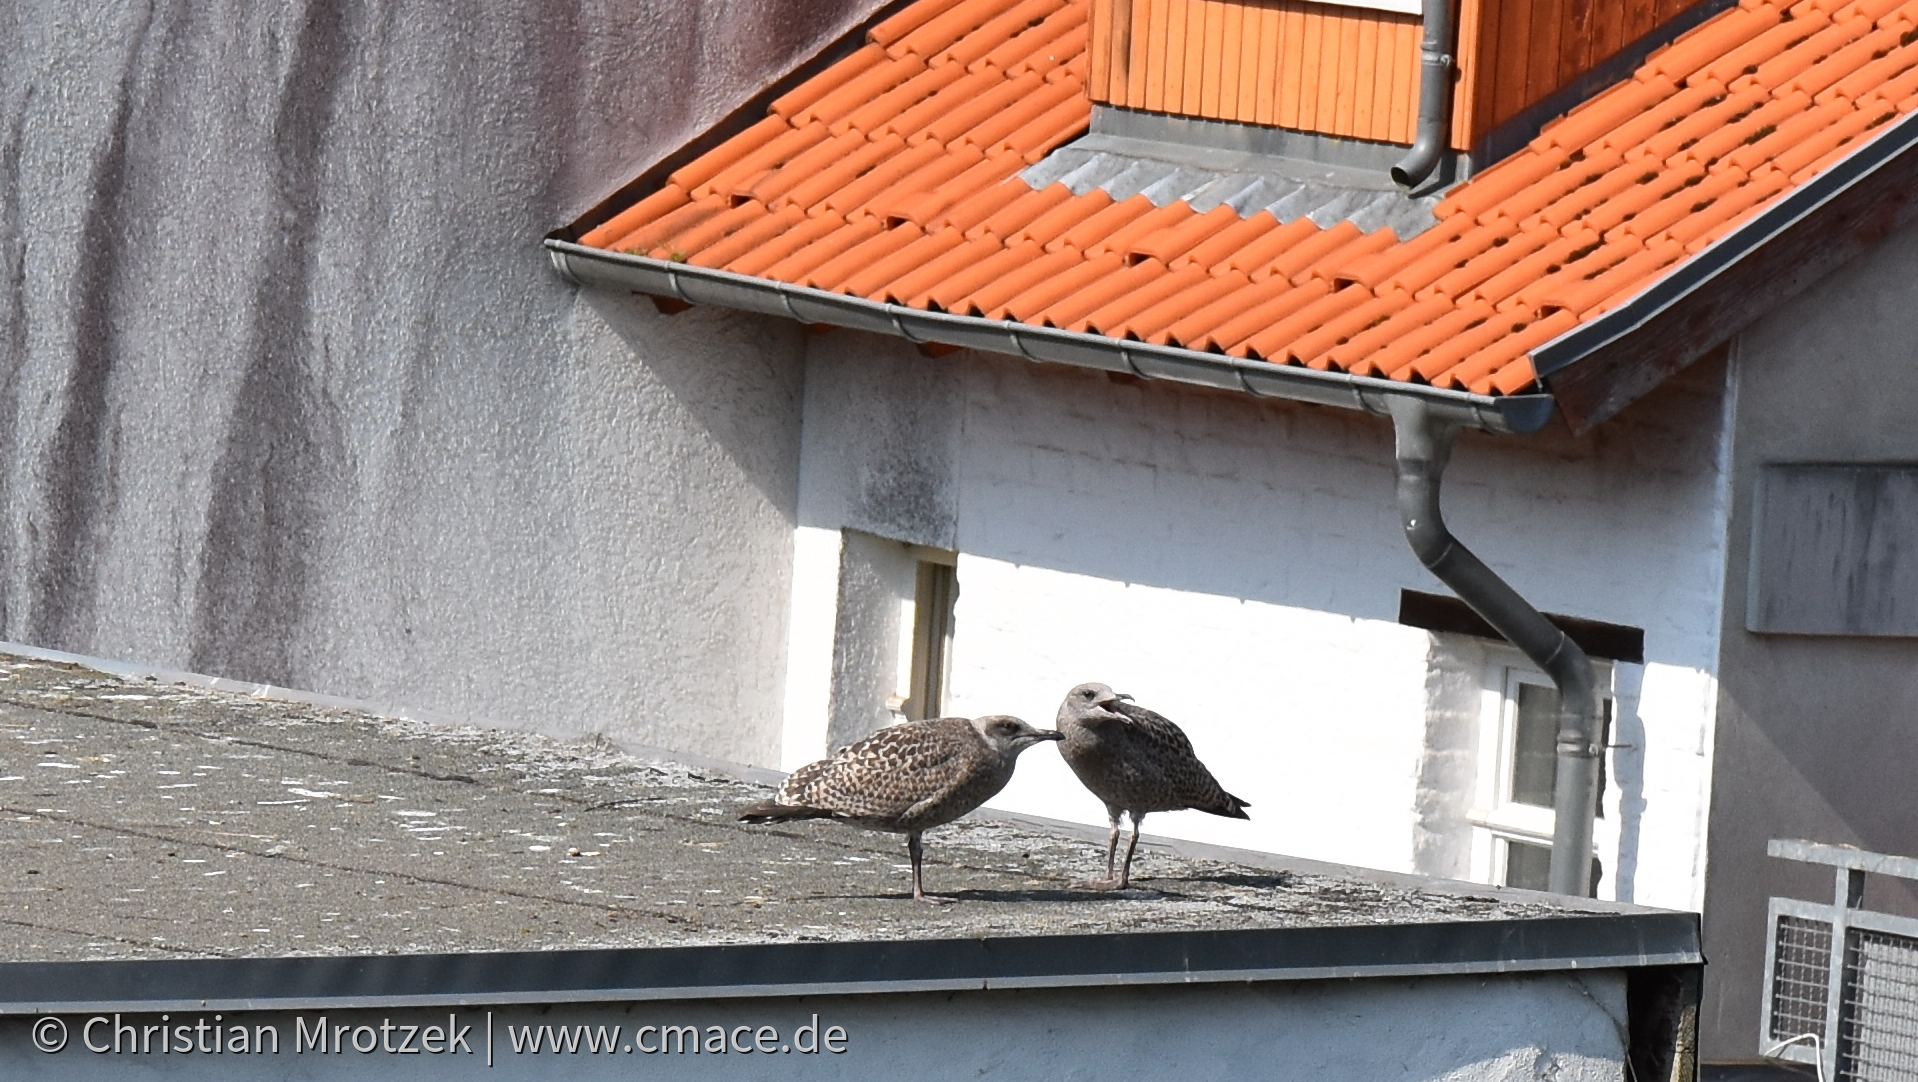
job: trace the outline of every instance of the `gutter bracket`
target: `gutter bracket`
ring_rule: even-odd
[[[1548,880],[1550,891],[1586,897],[1591,891],[1592,837],[1596,810],[1600,748],[1600,712],[1593,668],[1584,652],[1453,535],[1443,521],[1440,504],[1440,484],[1460,425],[1437,414],[1421,398],[1393,396],[1386,404],[1393,421],[1396,442],[1397,500],[1407,541],[1422,564],[1550,677],[1559,691],[1560,711],[1554,791],[1554,833]]]

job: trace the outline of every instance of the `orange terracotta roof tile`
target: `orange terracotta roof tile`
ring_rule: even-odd
[[[1169,341],[1168,331],[1180,319],[1221,299],[1228,297],[1249,285],[1249,279],[1231,274],[1220,276],[1205,274],[1184,291],[1144,309],[1127,321],[1130,332],[1146,341],[1163,345]],[[1174,274],[1203,269],[1195,263],[1172,268]]]
[[[946,230],[928,234],[915,230],[917,237],[887,256],[872,263],[846,280],[843,287],[849,293],[879,300],[889,299],[887,285],[899,282],[903,275],[950,251],[963,243],[963,238]]]
[[[1168,272],[1164,265],[1153,260],[1114,271],[1094,281],[1040,313],[1040,317],[1045,323],[1070,330],[1082,331],[1088,329],[1090,316]],[[1117,336],[1115,329],[1102,327],[1100,332]]]
[[[952,230],[934,230],[927,237],[947,237],[957,242],[944,252],[928,259],[926,263],[903,273],[894,281],[883,287],[886,296],[895,302],[914,307],[925,307],[932,303],[932,291],[944,285],[955,274],[965,268],[973,266],[1000,250],[1000,246],[993,241],[979,242],[964,241],[960,234]]]
[[[1047,282],[1088,265],[1078,253],[1066,250],[1044,254],[975,290],[970,303],[988,318],[1005,318],[1010,303]],[[1096,276],[1089,275],[1077,284],[1081,288]]]
[[[1006,316],[1023,322],[1037,323],[1044,311],[1094,282],[1115,272],[1123,266],[1122,259],[1115,254],[1086,259],[1072,248],[1047,253],[1042,259],[1061,256],[1078,264],[1037,283],[1009,299],[1001,307]]]
[[[662,184],[580,236],[580,244],[919,307],[1489,394],[1518,394],[1534,385],[1533,351],[1629,299],[1851,151],[1893,119],[1918,108],[1918,0],[1746,0],[1687,32],[1614,85],[1547,126],[1523,149],[1454,188],[1434,209],[1437,225],[1407,240],[1389,231],[1209,208],[1026,185],[1020,171],[1087,128],[1090,107],[1084,94],[1087,0],[917,0],[871,29],[864,44],[772,102],[764,118],[672,172]]]
[[[1052,247],[1049,243],[1112,205],[1113,201],[1103,190],[1095,189],[1085,195],[1065,200],[1006,237],[1007,243],[1014,244],[1029,241],[1046,246],[1049,254],[1057,254],[1064,246]]]

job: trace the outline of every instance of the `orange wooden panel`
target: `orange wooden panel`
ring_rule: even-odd
[[[1300,109],[1301,65],[1294,63],[1286,63],[1286,58],[1297,56],[1303,44],[1304,24],[1304,12],[1288,4],[1280,9],[1281,20],[1278,52],[1279,68],[1276,84],[1278,97],[1275,123],[1280,126],[1297,127]]]
[[[1308,130],[1320,130],[1319,125],[1325,91],[1320,75],[1324,51],[1328,44],[1325,39],[1325,21],[1317,10],[1307,9],[1301,46],[1297,59],[1300,69],[1300,111],[1298,127]]]
[[[1249,79],[1244,69],[1244,32],[1246,24],[1246,4],[1241,0],[1233,0],[1224,5],[1224,31],[1221,44],[1221,63],[1223,68],[1220,79],[1218,117],[1235,121],[1243,120],[1238,105],[1241,85]]]
[[[1107,87],[1111,96],[1124,96],[1127,87],[1132,81],[1132,10],[1135,0],[1111,0],[1111,4],[1101,4],[1101,8],[1109,8],[1109,16],[1105,21],[1105,39],[1092,55],[1105,57],[1111,70],[1107,76]]]
[[[1353,82],[1358,92],[1354,98],[1352,124],[1353,130],[1361,134],[1361,138],[1378,138],[1374,117],[1380,89],[1375,78],[1380,41],[1379,28],[1375,22],[1368,22],[1360,26],[1357,36],[1357,49],[1353,61]]]
[[[1238,72],[1236,102],[1233,110],[1236,120],[1247,123],[1256,123],[1259,69],[1260,24],[1267,6],[1257,3],[1246,3],[1243,7],[1238,45]]]
[[[1143,101],[1146,92],[1147,82],[1150,25],[1149,8],[1155,0],[1132,0],[1131,13],[1135,13],[1133,18],[1132,27],[1127,36],[1128,77],[1124,85],[1119,87],[1125,104],[1134,105]]]
[[[1491,50],[1495,61],[1491,69],[1494,79],[1492,96],[1492,109],[1500,117],[1509,116],[1523,106],[1527,84],[1527,50],[1529,45],[1532,4],[1526,0],[1503,0],[1499,5],[1498,26]]]
[[[1391,24],[1394,45],[1389,60],[1392,76],[1389,129],[1391,141],[1408,143],[1412,141],[1416,107],[1414,103],[1418,92],[1422,25],[1409,20]]]
[[[1606,0],[1570,0],[1561,16],[1564,26],[1561,35],[1557,70],[1573,72],[1584,70],[1593,60],[1593,37],[1596,27],[1597,9]]]
[[[1256,6],[1258,17],[1257,49],[1258,53],[1255,90],[1256,103],[1252,116],[1253,122],[1266,125],[1276,124],[1279,95],[1278,87],[1279,79],[1278,50],[1282,32],[1282,12],[1273,3],[1261,3]]]
[[[1205,62],[1207,5],[1205,0],[1185,0],[1185,50],[1182,76],[1180,80],[1181,96],[1178,112],[1189,115],[1200,115]]]
[[[1174,0],[1146,0],[1147,26],[1144,32],[1146,46],[1145,57],[1144,96],[1132,98],[1127,104],[1154,111],[1164,111],[1168,8]]]
[[[1088,13],[1088,34],[1087,47],[1089,56],[1096,58],[1104,56],[1107,52],[1110,27],[1117,20],[1112,17],[1112,4],[1097,4]],[[1112,101],[1109,63],[1095,60],[1089,63],[1086,84],[1088,96],[1095,101]]]
[[[1192,0],[1169,0],[1164,9],[1166,23],[1164,85],[1160,108],[1165,112],[1178,113],[1182,111],[1186,62],[1188,13]]]
[[[1624,0],[1622,14],[1622,28],[1619,43],[1620,47],[1633,41],[1654,29],[1658,21],[1656,0]]]
[[[1594,63],[1614,53],[1628,42],[1623,19],[1626,5],[1618,0],[1610,0],[1595,5],[1595,14],[1592,38],[1592,53],[1588,61]]]
[[[1480,61],[1480,45],[1484,36],[1482,30],[1483,0],[1462,0],[1458,15],[1458,42],[1455,55],[1459,68],[1454,101],[1451,144],[1455,148],[1469,147],[1472,142],[1472,134],[1480,128],[1478,113],[1481,94],[1479,78],[1484,66]]]
[[[1360,20],[1342,19],[1335,24],[1338,28],[1336,49],[1330,60],[1330,84],[1334,93],[1332,104],[1332,120],[1326,130],[1342,132],[1355,132],[1356,99],[1363,89],[1355,78],[1359,46]]]
[[[1237,2],[1229,3],[1225,0],[1200,0],[1204,21],[1204,49],[1201,61],[1200,96],[1197,114],[1205,117],[1226,119],[1220,109],[1222,84],[1225,77],[1226,37],[1228,30],[1228,10],[1238,7]]]
[[[1532,15],[1529,37],[1525,47],[1526,84],[1519,108],[1549,93],[1567,78],[1558,65],[1559,42],[1565,20],[1565,9],[1571,6],[1571,0],[1538,0]]]
[[[1407,142],[1416,107],[1419,25],[1417,17],[1334,5],[1317,0],[1093,0],[1088,29],[1088,95],[1095,101],[1144,110],[1295,128],[1365,139]]]

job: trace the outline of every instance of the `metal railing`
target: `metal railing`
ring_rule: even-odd
[[[1821,1078],[1830,1082],[1883,1082],[1918,1079],[1918,920],[1862,909],[1866,874],[1878,874],[1918,880],[1918,860],[1805,841],[1772,840],[1767,851],[1774,857],[1824,865],[1834,868],[1834,897],[1829,905],[1778,897],[1770,898],[1761,1026],[1762,1054],[1817,1066]]]

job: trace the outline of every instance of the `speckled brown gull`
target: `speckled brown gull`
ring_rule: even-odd
[[[741,809],[740,819],[751,824],[827,817],[867,828],[906,834],[911,865],[913,899],[936,903],[954,900],[925,894],[922,887],[923,831],[958,819],[998,793],[1011,779],[1019,752],[1040,742],[1063,739],[1059,732],[1037,730],[1018,718],[996,714],[976,719],[943,718],[894,724],[791,773],[773,798]]]
[[[1056,722],[1064,738],[1060,753],[1084,785],[1106,805],[1111,825],[1108,839],[1106,879],[1077,885],[1097,889],[1126,889],[1130,884],[1130,870],[1145,813],[1191,808],[1230,818],[1248,819],[1247,802],[1226,792],[1196,755],[1186,734],[1166,717],[1127,701],[1131,698],[1100,683],[1084,683],[1072,689],[1061,704]],[[1115,879],[1114,866],[1121,815],[1131,815],[1132,831],[1124,862]]]

